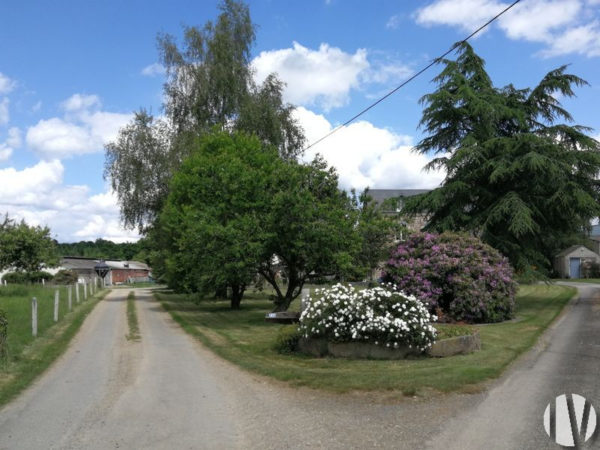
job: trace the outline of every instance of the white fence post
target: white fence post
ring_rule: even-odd
[[[79,303],[80,301],[79,288],[79,284],[78,280],[75,284],[75,291],[76,303]]]
[[[32,333],[33,337],[37,337],[37,331],[38,327],[37,318],[37,301],[36,297],[32,297]]]
[[[42,285],[45,286],[45,280],[46,279],[42,278]]]
[[[67,288],[68,298],[68,311],[71,311],[72,309],[72,288],[70,284]]]
[[[59,290],[57,289],[55,290],[54,303],[54,322],[56,322],[58,321],[59,303]]]
[[[85,281],[83,284],[84,298],[85,301],[87,298],[87,284]]]

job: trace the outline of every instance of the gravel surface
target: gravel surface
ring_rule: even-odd
[[[570,304],[562,315],[542,337],[535,347],[510,370],[476,407],[465,410],[449,423],[443,431],[428,442],[428,448],[448,450],[457,449],[558,449],[558,445],[550,440],[543,427],[543,415],[547,405],[560,395],[574,393],[587,398],[595,407],[600,423],[600,385],[597,380],[600,369],[600,287],[583,283],[562,283],[579,288],[579,298]],[[598,442],[593,438],[582,448],[598,448]]]
[[[127,290],[115,290],[102,301],[89,316],[68,350],[53,367],[19,398],[0,411],[0,449],[104,449],[115,448],[138,449],[294,449],[317,448],[338,449],[392,448],[397,449],[440,448],[528,448],[531,433],[539,433],[542,413],[538,406],[573,386],[580,388],[579,380],[557,386],[540,380],[570,378],[557,370],[564,364],[539,363],[547,357],[576,364],[581,360],[592,361],[580,367],[586,371],[598,361],[596,348],[578,347],[574,357],[572,349],[584,336],[567,338],[566,346],[541,350],[523,363],[488,393],[439,396],[428,399],[396,398],[382,394],[330,394],[303,388],[297,389],[243,371],[214,355],[182,331],[146,290],[138,289],[135,294],[142,341],[127,341],[126,302]],[[568,325],[577,327],[579,315],[591,314],[587,309],[579,314],[575,308],[552,332],[562,339],[559,332]],[[505,437],[497,423],[502,416],[516,441],[502,441]],[[593,393],[579,389],[572,391],[590,397]],[[523,442],[528,445],[510,447],[514,442]],[[524,415],[528,421],[521,426]]]

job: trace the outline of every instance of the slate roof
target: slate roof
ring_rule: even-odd
[[[586,247],[582,245],[573,245],[557,254],[556,257],[562,257],[567,255],[571,253],[575,250],[579,248],[582,248],[586,250],[586,252],[592,253],[596,254],[590,250]]]
[[[94,270],[94,268],[100,261],[99,259],[80,257],[64,257],[61,262],[61,266],[67,269],[78,269],[80,270],[85,269]],[[149,266],[144,263],[136,261],[128,261],[106,260],[105,263],[111,268],[120,269],[143,270],[150,270]]]
[[[404,197],[408,197],[425,193],[431,191],[428,189],[369,189],[368,193],[373,199],[373,200],[379,204],[385,200],[391,198]]]

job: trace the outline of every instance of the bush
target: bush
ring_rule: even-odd
[[[317,289],[314,295],[306,299],[306,307],[300,318],[300,331],[304,337],[326,338],[330,341],[343,342],[361,341],[383,346],[397,348],[405,345],[425,351],[435,341],[435,328],[429,323],[436,320],[436,316],[431,316],[424,305],[414,297],[405,296],[389,287],[359,290],[341,284],[337,284],[331,288]]]
[[[600,264],[596,262],[592,261],[586,261],[582,266],[582,272],[583,278],[599,278],[600,276]]]
[[[283,354],[289,354],[293,353],[297,350],[298,346],[298,342],[301,336],[301,333],[296,325],[288,325],[280,328],[280,329],[276,337],[274,348],[278,353]]]
[[[54,284],[61,285],[68,285],[77,283],[78,279],[78,274],[74,271],[62,269],[57,272],[53,279]]]
[[[394,250],[384,270],[384,280],[395,285],[397,289],[424,300],[428,305],[430,311],[440,313],[453,321],[480,322],[499,322],[513,317],[514,309],[514,299],[517,286],[513,279],[513,272],[507,260],[500,253],[477,238],[463,234],[445,233],[439,235],[428,233],[419,233],[411,236]]]
[[[37,271],[33,272],[11,272],[4,274],[2,280],[6,280],[7,283],[12,284],[17,284],[40,283],[44,279],[45,281],[49,281],[53,279],[53,275],[47,272],[43,271]]]

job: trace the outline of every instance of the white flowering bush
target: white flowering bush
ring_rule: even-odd
[[[317,289],[314,294],[306,299],[305,308],[301,315],[299,328],[304,338],[323,338],[335,342],[346,342],[361,341],[392,348],[407,346],[424,351],[432,345],[436,337],[436,329],[430,324],[438,319],[430,314],[424,304],[413,296],[408,296],[398,292],[391,286],[360,290],[339,283],[330,288]]]

